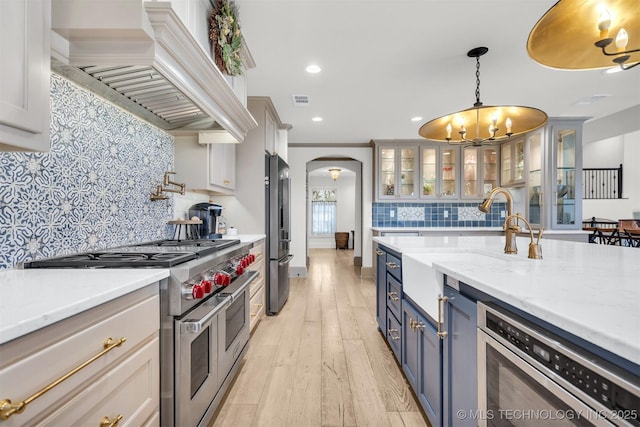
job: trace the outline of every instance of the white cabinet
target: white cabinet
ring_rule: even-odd
[[[51,5],[49,0],[1,0],[0,5],[0,52],[2,52],[2,64],[0,68],[0,150],[35,151],[48,151],[50,146],[49,139],[49,125],[50,49]]]
[[[419,153],[418,145],[401,144],[393,143],[376,143],[376,200],[418,199],[418,194]]]
[[[1,423],[3,427],[30,425],[99,425],[105,416],[112,421],[121,415],[120,426],[158,425],[159,403],[159,312],[158,285],[155,284],[6,343],[0,346],[0,400],[9,400],[14,404],[29,400],[22,413],[14,413]],[[57,384],[33,400],[29,399],[50,384]],[[64,381],[56,381],[69,375]]]
[[[523,137],[504,143],[500,145],[501,157],[501,186],[505,187],[522,186],[525,182],[525,138],[521,138]]]
[[[175,163],[176,179],[186,184],[186,189],[190,191],[206,191],[213,194],[223,194],[228,195],[233,194],[236,187],[236,144],[230,143],[199,144],[199,136],[193,135],[175,136]]]
[[[449,145],[435,145],[429,144],[421,148],[421,165],[420,169],[421,183],[421,188],[420,199],[432,199],[446,197],[451,198],[455,198],[459,197],[459,148]]]
[[[461,180],[462,184],[461,195],[462,198],[482,198],[498,185],[498,166],[497,161],[498,157],[498,148],[494,146],[477,147],[469,146],[461,149],[462,175]]]
[[[255,256],[255,260],[250,269],[258,272],[258,275],[250,286],[250,331],[252,332],[265,314],[265,240],[261,239],[253,245],[253,246],[249,252]]]

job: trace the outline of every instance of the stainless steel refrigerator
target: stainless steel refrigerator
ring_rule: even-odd
[[[277,155],[267,155],[265,159],[265,165],[266,231],[268,270],[266,285],[266,315],[276,315],[282,308],[287,300],[289,293],[289,263],[293,256],[290,252],[290,194],[289,165]]]

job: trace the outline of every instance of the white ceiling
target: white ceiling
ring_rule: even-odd
[[[481,58],[481,101],[486,105],[516,104],[540,108],[550,116],[585,116],[597,118],[640,104],[640,68],[607,76],[601,70],[567,71],[549,69],[531,60],[525,51],[529,31],[555,0],[243,0],[236,0],[242,30],[257,67],[247,71],[249,96],[270,96],[282,121],[293,126],[289,134],[289,144],[365,143],[373,139],[420,139],[418,129],[426,121],[471,106],[475,101],[475,59],[465,55],[473,47],[486,46],[490,51]],[[311,103],[306,107],[293,106],[292,95],[307,95]],[[304,70],[312,62],[322,67],[321,74],[311,75]],[[585,105],[578,102],[599,95],[611,95],[594,103]],[[325,119],[319,123],[310,121],[315,115]],[[409,121],[415,115],[424,119],[416,123]]]

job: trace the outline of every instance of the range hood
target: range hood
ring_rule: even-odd
[[[198,41],[185,25],[169,2],[130,0],[52,0],[52,70],[101,96],[128,111],[171,133],[198,132],[209,130],[225,130],[239,142],[243,141],[248,131],[257,127],[257,123],[231,86],[232,79],[222,75],[203,45],[208,46],[208,10],[201,10],[193,21],[200,37]],[[256,66],[245,48],[245,65],[249,68]],[[206,2],[197,2],[201,7]]]

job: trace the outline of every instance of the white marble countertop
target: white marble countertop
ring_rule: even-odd
[[[416,232],[449,232],[454,236],[457,232],[461,233],[486,232],[496,232],[498,233],[503,231],[502,227],[372,227],[372,231],[385,232],[407,233]],[[544,229],[544,234],[549,235],[560,235],[583,234],[590,234],[593,232],[582,230],[548,230]],[[534,232],[538,230],[534,228]]]
[[[4,343],[129,293],[154,283],[169,276],[169,269],[28,269],[0,270],[0,344]]]
[[[375,241],[403,254],[403,287],[408,290],[408,295],[418,302],[422,299],[430,300],[434,292],[442,292],[442,280],[429,282],[420,278],[431,268],[455,278],[479,290],[637,364],[640,364],[640,250],[633,248],[541,239],[543,260],[527,259],[529,239],[517,237],[519,253],[515,255],[503,254],[504,237],[488,236],[484,237],[458,236],[420,237],[393,236],[389,237],[373,237]],[[428,301],[424,309],[431,316],[433,311]],[[425,270],[408,271],[425,264]]]
[[[224,236],[227,238],[240,239],[241,243],[254,243],[258,241],[266,238],[266,234],[248,234],[228,235],[228,234]]]

